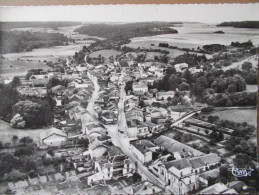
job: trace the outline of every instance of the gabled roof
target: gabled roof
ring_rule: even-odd
[[[192,152],[194,156],[199,156],[205,154],[193,148],[175,140],[171,138],[167,137],[163,135],[161,135],[154,141],[156,145],[161,146],[168,150],[168,151],[172,153],[186,151]]]
[[[203,156],[196,157],[189,159],[191,164],[192,164],[193,168],[198,168],[204,166],[206,166],[206,164],[212,164],[219,163],[221,159],[217,154],[213,153],[210,153],[212,154],[208,154]]]
[[[108,148],[108,154],[110,157],[120,155],[124,155],[123,151],[118,147],[114,146],[112,146]]]
[[[176,169],[181,170],[187,168],[191,168],[191,166],[190,162],[186,159],[181,159],[179,160],[175,160],[165,164],[165,167],[168,169],[172,168],[170,167],[175,167]]]
[[[54,127],[52,127],[52,128],[41,133],[40,136],[41,140],[43,140],[49,137],[54,134],[59,135],[57,136],[67,137],[67,134],[61,130]]]

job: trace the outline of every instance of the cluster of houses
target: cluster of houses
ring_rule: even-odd
[[[162,135],[152,141],[144,139],[131,142],[130,147],[130,152],[140,161],[147,166],[152,173],[160,180],[163,181],[164,185],[172,192],[176,194],[185,194],[189,192],[201,189],[207,187],[210,181],[208,180],[215,180],[219,174],[219,167],[221,159],[216,153],[205,154],[187,145],[177,141],[172,138]]]

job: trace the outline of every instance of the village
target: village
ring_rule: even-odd
[[[34,152],[40,154],[45,167],[55,163],[55,168],[42,174],[33,174],[22,179],[8,182],[6,193],[17,194],[68,194],[73,193],[82,194],[86,193],[101,194],[112,193],[129,194],[159,194],[163,193],[178,194],[196,193],[201,194],[226,194],[251,193],[251,188],[247,184],[232,177],[224,183],[222,177],[225,167],[233,166],[233,160],[237,156],[230,151],[225,149],[225,144],[230,138],[235,130],[218,125],[213,122],[214,119],[204,117],[211,108],[199,103],[183,105],[179,101],[176,105],[164,106],[181,92],[182,100],[188,102],[192,101],[188,88],[179,90],[160,91],[152,87],[157,80],[162,80],[166,73],[167,66],[162,62],[147,61],[139,62],[135,61],[126,53],[121,58],[99,59],[92,59],[93,64],[87,62],[90,53],[86,53],[84,63],[78,63],[71,59],[65,59],[61,62],[53,65],[53,71],[45,71],[38,69],[31,69],[26,76],[19,76],[20,83],[17,90],[21,96],[29,97],[46,98],[49,92],[55,104],[53,112],[54,118],[52,126],[40,134],[40,141],[24,143],[28,148],[31,144],[36,148]],[[188,67],[187,62],[174,65],[176,72],[184,72],[187,68],[192,74],[203,72],[202,68]],[[54,83],[54,79],[58,81],[67,80],[66,84]],[[5,79],[5,84],[11,83],[13,79]],[[53,85],[49,86],[50,80]]]

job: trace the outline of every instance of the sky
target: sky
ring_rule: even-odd
[[[75,21],[98,22],[131,22],[154,21],[180,21],[193,22],[216,23],[227,21],[232,21],[259,20],[259,3],[249,4],[194,4],[162,5],[97,5],[75,6],[36,6],[18,7],[0,7],[0,21]]]

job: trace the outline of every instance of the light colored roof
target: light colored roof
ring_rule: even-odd
[[[163,135],[161,135],[154,141],[155,143],[156,144],[163,147],[169,151],[169,152],[173,153],[178,152],[182,152],[183,150],[192,152],[194,156],[199,156],[205,154],[197,150],[173,139],[165,136]]]
[[[15,183],[16,188],[23,188],[29,186],[27,181],[26,180],[24,181],[19,181]]]
[[[101,157],[108,151],[106,147],[101,147],[103,146],[99,147],[98,147],[93,150],[92,155],[93,157],[100,158]]]
[[[217,154],[213,153],[209,154],[207,154],[203,156],[196,157],[189,159],[190,163],[191,163],[193,168],[198,168],[204,166],[206,166],[206,164],[212,164],[219,163],[221,159]]]
[[[67,137],[67,134],[61,130],[54,127],[52,127],[52,128],[41,133],[40,132],[40,136],[41,140],[45,139],[50,136],[54,134],[64,137]]]
[[[167,95],[174,95],[176,93],[173,91],[168,91],[164,92],[158,92],[157,94],[158,96]]]

